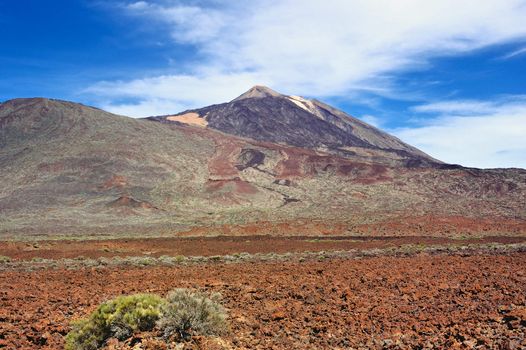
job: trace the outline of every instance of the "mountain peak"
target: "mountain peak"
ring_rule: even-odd
[[[383,159],[390,164],[411,162],[421,164],[440,163],[421,151],[384,132],[356,119],[342,111],[320,102],[293,95],[284,95],[264,86],[256,85],[230,102],[187,111],[177,115],[153,117],[149,119],[165,122],[188,122],[188,118],[198,118],[206,127],[230,134],[261,141],[285,144],[298,147],[319,150],[344,156],[371,160],[375,154],[376,160]]]
[[[250,98],[255,98],[274,97],[278,97],[282,96],[281,94],[265,86],[259,85],[255,85],[247,91],[238,97],[233,100],[232,101],[232,102]]]
[[[7,100],[1,103],[0,104],[1,105],[5,107],[8,106],[16,107],[34,105],[44,105],[46,104],[51,100],[46,98],[40,97],[33,97],[31,98],[18,98]]]
[[[23,118],[23,119],[28,120],[35,118],[41,114],[46,114],[49,109],[53,107],[53,100],[37,97],[39,98],[19,98],[8,100],[0,104],[0,124],[4,126],[11,120]],[[47,110],[46,113],[42,112],[43,110]]]
[[[0,103],[0,109],[5,110],[19,110],[17,109],[31,110],[44,107],[49,108],[64,108],[65,106],[69,106],[88,107],[81,104],[57,99],[46,98],[42,97],[32,97],[28,98],[17,98],[5,101],[2,103]]]

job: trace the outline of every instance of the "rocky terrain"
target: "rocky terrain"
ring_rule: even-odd
[[[51,269],[32,271],[3,271],[0,282],[0,347],[8,349],[60,349],[72,319],[85,316],[101,302],[118,295],[145,292],[163,294],[176,287],[186,287],[208,292],[220,292],[230,317],[230,332],[221,338],[195,338],[185,345],[187,349],[502,349],[522,349],[526,347],[526,276],[524,270],[526,255],[522,253],[475,254],[429,256],[422,254],[403,257],[374,256],[360,259],[340,259],[274,262],[200,264],[192,266],[159,266],[118,268],[102,267],[79,269]],[[153,334],[137,334],[133,341],[136,347],[112,341],[106,349],[157,349]]]
[[[23,236],[59,237],[145,235],[235,235],[267,234],[282,235],[432,235],[441,236],[469,234],[488,235],[526,233],[526,171],[521,169],[496,169],[484,170],[444,164],[384,133],[323,103],[278,94],[266,88],[256,87],[229,103],[151,120],[138,120],[114,115],[98,109],[69,102],[45,99],[16,99],[0,104],[0,236],[11,239]]]

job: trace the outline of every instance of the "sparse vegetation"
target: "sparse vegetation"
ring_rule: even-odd
[[[121,341],[127,339],[138,331],[157,331],[165,340],[186,340],[193,335],[219,335],[227,330],[226,311],[219,302],[219,294],[214,294],[210,298],[203,294],[183,289],[177,289],[169,293],[165,299],[153,294],[140,294],[118,297],[102,304],[87,318],[73,322],[72,329],[65,338],[65,350],[96,350],[103,346],[108,339],[115,338]]]
[[[227,328],[227,316],[226,311],[219,301],[220,295],[216,293],[209,298],[204,294],[183,289],[177,289],[168,294],[166,301],[162,308],[162,316],[158,322],[158,325],[162,332],[165,338],[186,339],[195,334],[204,335],[218,335],[224,333]]]
[[[0,259],[0,270],[32,271],[38,269],[52,269],[56,268],[73,269],[91,268],[98,269],[104,269],[110,267],[116,267],[131,266],[145,268],[153,266],[189,266],[200,264],[218,263],[223,264],[234,264],[246,262],[277,261],[308,261],[334,259],[349,259],[379,256],[410,256],[418,254],[442,254],[449,255],[453,254],[466,255],[505,253],[525,251],[526,242],[508,243],[490,242],[471,243],[464,241],[454,241],[448,243],[440,244],[412,243],[395,246],[387,244],[376,248],[358,249],[320,250],[289,252],[276,253],[272,252],[237,253],[207,256],[191,255],[187,256],[179,255],[174,256],[164,255],[159,257],[149,256],[129,256],[123,257],[119,256],[92,258],[81,256],[57,259],[36,257],[32,258],[25,258],[16,257],[12,258],[6,257]]]
[[[11,258],[7,256],[1,256],[0,254],[0,263],[7,263],[11,261]]]
[[[120,340],[126,339],[135,331],[148,331],[153,329],[160,316],[160,308],[164,304],[164,300],[158,296],[150,294],[138,294],[129,296],[122,296],[102,304],[88,318],[74,322],[71,330],[66,337],[65,350],[93,350],[98,349],[108,338],[116,338]]]
[[[181,263],[186,260],[186,257],[182,255],[178,255],[172,258],[174,259],[176,263]]]
[[[39,257],[34,257],[30,260],[35,263],[42,263],[46,262],[46,259]]]

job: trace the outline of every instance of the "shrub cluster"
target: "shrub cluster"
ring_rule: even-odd
[[[227,316],[224,307],[219,303],[220,295],[216,293],[209,298],[204,294],[183,289],[177,289],[168,294],[166,302],[161,309],[162,316],[158,322],[158,326],[162,330],[164,338],[173,338],[186,339],[195,334],[204,335],[213,335],[220,334],[226,331],[226,320]]]
[[[165,303],[164,299],[152,294],[138,294],[129,296],[122,296],[104,303],[99,306],[88,318],[77,321],[72,324],[72,329],[66,337],[66,350],[95,350],[102,346],[105,341],[110,338],[116,338],[120,340],[124,340],[130,336],[136,331],[145,331],[153,329],[160,316],[160,308]]]
[[[65,350],[96,350],[103,346],[108,339],[113,338],[124,341],[138,331],[151,331],[156,330],[166,339],[185,340],[194,335],[219,335],[227,330],[226,311],[218,301],[219,295],[215,294],[210,298],[201,293],[182,289],[176,289],[168,294],[166,298],[151,294],[140,294],[118,297],[102,304],[87,318],[72,323],[72,329],[65,338]]]

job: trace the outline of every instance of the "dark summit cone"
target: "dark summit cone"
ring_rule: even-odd
[[[226,133],[256,140],[279,143],[331,153],[347,157],[364,159],[391,164],[414,166],[438,166],[442,163],[423,152],[376,128],[335,108],[316,100],[311,100],[298,96],[283,95],[265,86],[255,86],[230,102],[188,111],[170,116],[152,117],[148,119],[166,122],[184,122],[184,118],[177,117],[190,115],[203,119],[202,124],[209,128],[215,129]]]

